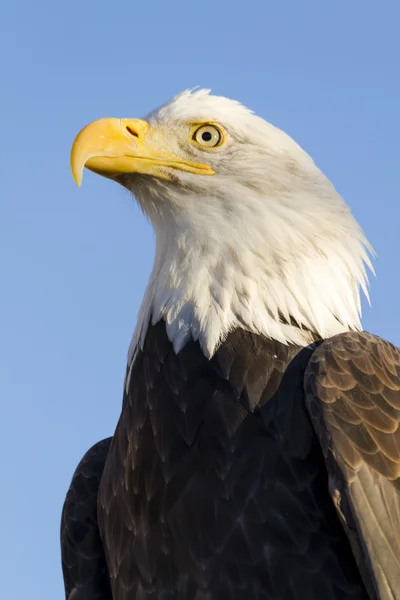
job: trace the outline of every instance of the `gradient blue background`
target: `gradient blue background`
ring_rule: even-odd
[[[239,100],[293,136],[313,157],[351,206],[377,251],[377,279],[371,282],[372,309],[364,310],[364,327],[400,344],[398,300],[400,87],[399,78],[400,43],[398,29],[400,10],[397,0],[377,2],[363,0],[246,2],[227,1],[175,2],[92,1],[38,2],[13,0],[0,8],[1,108],[0,243],[1,282],[0,297],[0,442],[1,446],[0,541],[1,597],[10,600],[55,600],[63,597],[59,544],[59,521],[63,499],[75,466],[90,445],[113,432],[120,411],[126,354],[153,259],[153,233],[128,193],[111,182],[86,172],[81,190],[76,187],[69,172],[69,149],[76,133],[88,122],[104,116],[140,117],[182,89],[199,85]]]

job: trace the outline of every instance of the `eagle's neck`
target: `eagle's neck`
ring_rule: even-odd
[[[273,241],[265,230],[260,230],[259,216],[251,214],[231,214],[229,219],[217,223],[201,212],[201,201],[196,204],[196,219],[168,218],[164,215],[159,227],[155,226],[157,243],[154,265],[139,314],[137,326],[131,343],[129,362],[138,348],[142,349],[149,324],[165,320],[168,336],[177,354],[190,339],[198,340],[206,357],[212,357],[219,345],[230,332],[238,328],[286,343],[304,346],[318,338],[326,338],[350,329],[360,329],[360,307],[359,286],[365,274],[361,252],[362,244],[355,236],[336,241],[333,237],[321,236],[308,245],[305,236],[299,238],[297,247],[293,224],[284,215],[280,222],[276,218]]]

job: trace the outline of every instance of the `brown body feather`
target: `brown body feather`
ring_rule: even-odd
[[[69,514],[74,512],[75,487],[82,489],[79,467],[68,494],[62,525],[62,556],[75,559],[74,569],[64,559],[67,599],[109,600],[109,588],[104,585],[104,595],[77,595],[87,574],[101,570],[105,555],[113,600],[351,600],[400,598],[395,586],[398,577],[399,497],[396,490],[397,456],[397,407],[400,403],[399,352],[385,342],[366,334],[342,334],[315,347],[303,348],[287,345],[238,330],[229,335],[210,362],[204,357],[198,344],[192,341],[176,356],[161,322],[149,329],[144,348],[135,361],[121,416],[104,465],[106,452],[98,461],[92,453],[93,476],[99,485],[98,514],[92,517],[102,547],[89,551],[75,534]],[[86,488],[89,503],[93,503],[93,489]]]

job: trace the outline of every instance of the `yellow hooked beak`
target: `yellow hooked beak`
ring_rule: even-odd
[[[71,168],[74,179],[77,185],[81,185],[84,167],[108,178],[114,178],[118,175],[132,173],[148,174],[164,179],[171,179],[170,169],[176,169],[200,175],[213,175],[214,172],[209,165],[184,160],[165,149],[157,141],[161,137],[155,135],[148,122],[136,119],[126,119],[108,118],[93,122],[80,131],[73,144],[71,152]]]

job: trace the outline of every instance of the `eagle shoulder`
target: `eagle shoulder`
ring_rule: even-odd
[[[317,348],[310,359],[305,375],[306,404],[321,445],[329,475],[330,494],[350,542],[366,586],[372,597],[382,600],[393,600],[400,589],[400,350],[389,342],[365,332],[347,332],[327,340]]]

